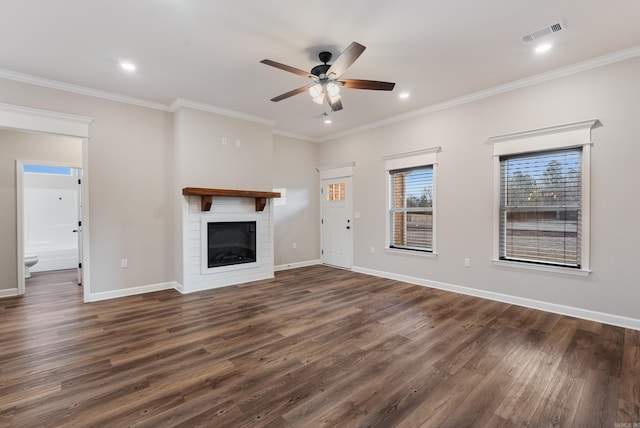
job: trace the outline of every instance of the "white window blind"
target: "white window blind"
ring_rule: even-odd
[[[389,247],[420,251],[433,251],[433,165],[393,170],[389,170],[390,191],[389,195],[390,209],[390,240]]]
[[[581,268],[582,210],[582,147],[507,156],[500,156],[500,202],[499,251],[501,260],[510,260],[576,268]]]

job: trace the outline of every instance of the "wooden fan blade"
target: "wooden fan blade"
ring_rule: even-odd
[[[363,52],[366,48],[365,46],[361,45],[356,42],[352,42],[339,56],[331,66],[325,75],[330,76],[332,73],[336,78],[341,76],[358,58]]]
[[[332,111],[338,111],[343,109],[343,106],[341,101],[340,99],[333,103],[329,102]]]
[[[313,78],[317,77],[307,72],[300,69],[283,64],[271,60],[265,59],[261,61],[261,63],[295,74],[304,77]]]
[[[353,89],[360,89],[375,90],[390,91],[394,89],[395,83],[391,82],[374,81],[370,80],[348,79],[344,79],[339,82],[344,83],[343,87]]]
[[[304,92],[309,89],[309,86],[305,86],[298,88],[285,93],[271,99],[272,100],[270,101],[277,102],[290,97],[298,94]]]

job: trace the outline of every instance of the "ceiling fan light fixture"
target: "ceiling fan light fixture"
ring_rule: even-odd
[[[323,87],[319,83],[314,85],[309,88],[309,93],[314,100],[320,96],[321,95],[323,95]]]
[[[333,82],[330,82],[326,84],[326,91],[330,98],[333,97],[339,96],[340,90],[340,86]]]
[[[318,104],[321,105],[324,103],[325,94],[322,92],[317,96],[312,98],[313,101]]]
[[[341,95],[339,93],[334,96],[333,97],[330,93],[329,95],[329,99],[331,104],[333,104],[340,100],[341,99]]]

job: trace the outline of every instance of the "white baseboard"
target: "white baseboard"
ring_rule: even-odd
[[[171,289],[175,289],[179,291],[180,284],[176,282],[165,282],[167,283],[162,283],[133,287],[105,292],[94,293],[90,294],[88,302],[93,302],[136,295],[158,291],[161,291]]]
[[[536,300],[482,290],[414,277],[370,269],[353,266],[352,271],[379,277],[396,280],[432,288],[468,295],[544,311],[602,323],[636,330],[640,330],[640,319],[631,318],[622,316],[594,311]]]
[[[16,288],[12,288],[10,289],[4,289],[0,290],[0,298],[11,297],[19,296],[18,295],[18,289]]]
[[[278,265],[274,267],[274,271],[280,271],[299,268],[304,267],[322,264],[322,261],[319,259],[315,259],[317,260],[312,260],[300,262],[290,263],[286,264]]]

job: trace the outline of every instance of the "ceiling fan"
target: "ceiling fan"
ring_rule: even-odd
[[[313,83],[285,93],[271,99],[274,103],[308,90],[314,102],[322,105],[326,99],[332,111],[337,111],[343,109],[340,92],[340,88],[392,91],[396,83],[379,81],[352,79],[339,79],[364,51],[366,47],[356,42],[352,42],[338,57],[333,64],[328,64],[332,56],[330,52],[324,51],[319,53],[319,60],[323,63],[312,68],[310,72],[306,72],[300,69],[266,59],[260,61],[261,63],[311,79]]]

